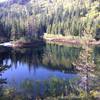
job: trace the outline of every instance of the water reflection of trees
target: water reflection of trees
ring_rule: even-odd
[[[17,48],[13,50],[8,51],[7,49],[8,49],[7,47],[6,51],[5,49],[3,53],[1,50],[0,56],[1,54],[0,58],[2,63],[5,62],[6,64],[10,61],[11,62],[11,66],[13,66],[14,65],[16,69],[18,67],[18,63],[23,64],[27,64],[29,68],[30,69],[34,64],[34,67],[38,67],[42,62],[42,55],[44,51],[44,46],[39,46],[35,48],[31,47],[32,48]]]
[[[72,63],[73,62],[78,58],[79,54],[78,53],[80,52],[81,48],[79,47],[67,46],[63,46],[50,44],[48,45],[46,45],[46,50],[43,56],[43,61],[42,61],[45,66],[48,66],[53,68],[53,69],[57,68],[61,70],[63,69],[67,71],[68,72],[69,71],[70,72],[74,70],[74,66],[73,68]]]
[[[1,65],[0,63],[0,100],[2,98],[4,94],[3,89],[3,85],[6,84],[7,84],[7,79],[5,78],[6,79],[2,78],[2,73],[9,68],[11,67],[7,65]]]
[[[2,84],[6,83],[6,79],[4,79],[2,78],[2,73],[7,70],[7,69],[10,68],[10,65],[3,64],[3,61],[6,58],[4,57],[5,56],[5,48],[2,48],[0,47],[0,51],[1,53],[0,53],[0,88],[2,88]],[[0,89],[1,90],[1,89]]]
[[[95,88],[99,88],[100,84],[98,84],[98,83],[100,79],[98,79],[99,77],[96,73],[100,72],[99,71],[98,69],[98,71],[96,70],[97,68],[95,61],[97,61],[94,59],[98,59],[96,57],[98,56],[94,56],[94,55],[96,51],[94,50],[97,50],[92,48],[94,47],[85,46],[84,45],[83,50],[81,50],[79,57],[76,62],[75,65],[76,63],[76,68],[79,72],[81,79],[79,83],[79,85],[84,91],[86,93],[86,97],[89,98],[90,95],[94,96],[96,98],[97,95],[95,94],[96,95],[92,95],[96,92],[97,94],[99,93],[100,95],[100,91],[97,91],[99,90]]]
[[[0,53],[2,56],[1,55],[2,61],[10,62],[8,61],[11,60],[11,65],[14,65],[16,68],[18,65],[18,63],[23,64],[27,64],[29,68],[30,71],[32,67],[33,69],[37,68],[41,65],[47,68],[54,70],[59,70],[63,71],[64,70],[68,72],[72,72],[74,71],[74,67],[72,66],[72,62],[76,60],[78,57],[78,53],[80,52],[81,48],[73,47],[61,46],[48,44],[45,46],[39,46],[35,48],[24,48],[12,50],[8,53],[9,52],[4,53]]]
[[[23,91],[22,97],[29,98],[28,97],[33,98],[32,97],[34,98],[33,94],[34,92],[35,97],[44,98],[50,97],[69,98],[78,98],[76,97],[83,98],[91,98],[93,95],[95,98],[100,91],[100,72],[99,74],[100,68],[99,64],[100,54],[100,48],[98,47],[92,48],[94,47],[85,46],[81,48],[73,47],[62,46],[52,45],[46,45],[46,46],[32,49],[29,48],[25,49],[20,49],[12,50],[8,53],[1,53],[2,57],[1,55],[0,58],[1,64],[3,64],[3,60],[7,60],[11,59],[11,64],[15,64],[17,66],[17,62],[29,64],[29,68],[31,69],[34,64],[37,67],[39,67],[39,65],[42,65],[47,68],[53,69],[66,70],[64,71],[69,70],[69,73],[72,68],[73,68],[78,70],[79,76],[80,74],[80,79],[70,80],[58,79],[55,77],[49,80],[43,81],[25,80],[22,82],[21,87],[22,88],[24,89],[24,93]],[[72,62],[74,62],[72,67]],[[23,96],[23,94],[24,94],[26,95]],[[29,96],[27,97],[25,96]],[[70,67],[70,70],[69,69]]]
[[[60,79],[55,77],[53,77],[47,80],[40,81],[30,80],[27,79],[22,82],[21,87],[24,91],[27,96],[28,94],[32,97],[30,98],[36,98],[34,99],[39,98],[46,98],[50,97],[48,98],[52,97],[57,98],[59,97],[61,100],[61,98],[65,98],[65,96],[67,100],[67,98],[71,98],[72,95],[72,98],[78,98],[79,94],[78,86],[77,83],[77,79],[69,80]]]
[[[98,70],[100,70],[100,46],[96,46],[94,50],[94,58],[95,56],[94,62],[96,65]]]

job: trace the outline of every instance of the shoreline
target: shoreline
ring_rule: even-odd
[[[96,40],[92,38],[88,38],[89,36],[84,37],[74,36],[67,36],[57,35],[59,36],[50,34],[49,35],[45,34],[43,38],[44,38],[44,40],[48,43],[57,43],[58,44],[59,43],[63,45],[64,44],[68,45],[66,44],[78,45],[100,45],[100,40],[98,41],[96,41]]]
[[[14,48],[18,48],[31,47],[33,46],[34,47],[38,45],[44,45],[45,44],[44,40],[36,40],[29,42],[26,41],[26,42],[21,41],[17,40],[19,41],[12,41],[1,43],[0,46]]]
[[[49,43],[59,44],[64,45],[90,45],[88,46],[93,45],[100,45],[100,40],[98,41],[94,40],[96,39],[81,38],[66,37],[62,36],[64,37],[43,37],[43,39],[31,41],[29,42],[25,41],[27,42],[19,41],[20,40],[16,41],[13,41],[1,43],[0,46],[2,46],[15,48],[19,47],[17,48],[28,47],[35,46],[44,44]]]
[[[100,45],[100,41],[97,41],[93,39],[94,40],[88,40],[86,41],[82,40],[84,41],[80,40],[82,41],[76,39],[72,40],[71,39],[67,39],[57,38],[58,39],[54,38],[47,38],[44,40],[48,43],[57,43],[66,44],[67,46],[67,44],[80,45]]]

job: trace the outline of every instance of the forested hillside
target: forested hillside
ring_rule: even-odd
[[[4,38],[6,40],[16,40],[21,38],[39,38],[43,37],[44,33],[51,34],[56,34],[56,35],[60,34],[64,36],[70,36],[68,35],[74,36],[78,36],[80,37],[85,36],[98,39],[100,38],[100,0],[8,0],[10,1],[0,4],[0,39],[1,37]]]

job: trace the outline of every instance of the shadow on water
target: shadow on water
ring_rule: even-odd
[[[13,49],[9,48],[3,49],[5,48],[0,49],[0,64],[3,65],[11,66],[11,68],[9,68],[2,73],[1,74],[3,79],[7,78],[6,79],[4,83],[8,82],[6,83],[8,84],[3,84],[3,93],[5,98],[11,100],[11,99],[32,100],[43,98],[48,98],[48,100],[51,98],[55,97],[58,99],[69,99],[74,98],[81,100],[81,98],[85,99],[89,98],[91,100],[97,98],[98,100],[99,88],[100,84],[99,83],[99,75],[100,77],[99,70],[100,66],[99,65],[100,54],[99,51],[100,47],[90,47],[86,46],[82,47],[70,46],[60,46],[52,44],[47,44],[45,45],[39,46],[35,48],[34,47],[28,48],[19,48]]]

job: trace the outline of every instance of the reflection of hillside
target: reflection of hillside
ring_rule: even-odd
[[[94,62],[96,65],[95,74],[97,77],[94,82],[95,86],[93,87],[95,91],[99,91],[99,97],[100,95],[100,46],[96,46],[94,49]],[[95,83],[96,83],[96,84],[95,85]]]
[[[34,49],[35,48],[29,48],[17,49],[8,51],[9,48],[5,48],[4,51],[3,50],[0,54],[0,61],[3,65],[4,61],[6,64],[10,61],[11,67],[13,64],[16,68],[18,66],[18,62],[20,64],[27,64],[27,65],[29,68],[33,66],[34,64],[34,68],[36,66],[37,68],[40,63],[41,65],[41,61],[43,52],[44,45],[43,47],[38,47]]]
[[[94,48],[86,46],[85,46],[81,48],[75,47],[60,46],[48,44],[45,46],[40,46],[36,48],[27,48],[11,50],[8,52],[0,53],[0,65],[8,64],[8,63],[11,59],[11,66],[13,66],[18,67],[20,63],[21,64],[23,65],[25,64],[30,68],[28,69],[33,69],[41,66],[47,68],[51,70],[58,70],[66,72],[70,71],[69,72],[71,73],[72,71],[75,72],[77,68],[78,71],[77,72],[80,76],[80,78],[76,79],[68,80],[64,79],[63,81],[62,77],[60,80],[55,77],[53,79],[49,79],[45,81],[38,81],[27,79],[24,81],[23,81],[21,85],[23,89],[24,89],[26,94],[25,97],[29,93],[33,95],[33,91],[34,92],[39,96],[41,96],[45,94],[45,97],[52,96],[72,96],[72,95],[76,96],[80,98],[82,97],[82,98],[86,96],[87,97],[93,95],[95,98],[94,93],[98,93],[100,90],[100,84],[99,79],[100,81],[99,64],[99,54],[100,52],[99,47]],[[76,67],[71,65],[73,64],[71,63],[76,64]],[[4,83],[5,80],[1,80],[1,83]],[[42,93],[45,93],[41,95],[41,90],[43,90]],[[35,83],[37,85],[34,85]],[[32,89],[33,87],[34,89],[34,90]],[[86,99],[85,99],[83,100],[88,100]],[[96,65],[97,63],[97,67]],[[34,84],[32,84],[33,82]],[[0,89],[1,91],[1,87]],[[92,100],[91,98],[90,100]],[[1,74],[2,76],[2,73]]]
[[[92,95],[94,96],[94,98],[99,98],[95,96],[97,96],[98,95],[93,95],[95,93],[99,93],[100,95],[100,91],[98,91],[100,84],[98,84],[98,83],[100,79],[99,77],[100,75],[96,74],[100,71],[98,70],[99,71],[96,70],[98,66],[97,67],[95,63],[96,57],[96,55],[94,58],[94,52],[97,52],[93,48],[86,46],[84,46],[82,51],[81,49],[81,51],[79,57],[76,62],[76,68],[79,72],[81,78],[79,84],[84,91],[86,92],[86,96],[89,97],[87,96]]]
[[[78,90],[77,79],[75,80],[60,79],[55,77],[51,77],[50,79],[43,81],[36,81],[25,79],[27,80],[22,81],[21,85],[20,83],[22,89],[25,91],[27,97],[28,92],[29,93],[30,93],[32,97],[33,95],[34,100],[36,100],[37,97],[42,98],[46,100],[53,100],[55,99],[45,99],[48,97],[55,97],[57,98],[54,100],[63,100],[61,99],[62,95],[64,98],[64,95],[66,99],[62,99],[64,100],[68,100],[67,99],[69,96],[71,99],[72,93],[73,95],[72,99],[73,98],[77,97],[77,96],[79,92]],[[59,97],[61,98],[57,99],[58,95]],[[40,98],[39,100],[41,100]]]
[[[55,67],[59,67],[63,68],[63,67],[67,68],[72,66],[72,62],[74,62],[78,57],[79,51],[80,53],[81,48],[75,47],[60,46],[58,45],[47,45],[46,47],[47,51],[44,53],[43,60],[43,64],[48,66],[52,65],[51,66]]]
[[[0,99],[1,100],[1,98],[4,94],[3,93],[3,85],[6,84],[7,84],[7,79],[2,78],[2,73],[9,68],[11,67],[6,65],[1,65],[0,63]]]
[[[99,70],[100,70],[100,46],[96,46],[94,50],[94,54],[95,58],[94,57],[94,62]]]
[[[19,62],[19,64],[23,64],[23,63],[28,65],[29,69],[34,68],[36,68],[40,66],[41,65],[47,68],[54,70],[67,70],[67,72],[71,72],[72,71],[73,73],[74,67],[72,66],[72,62],[76,60],[78,58],[78,54],[80,51],[80,49],[75,47],[67,47],[63,46],[51,45],[47,44],[45,48],[45,46],[39,46],[35,48],[28,48],[18,49],[12,50],[8,53],[9,52],[1,53],[0,55],[3,55],[0,58],[3,61],[1,62],[5,61],[6,63],[10,61],[8,60],[11,60],[11,65],[15,65],[13,66],[17,67]]]

